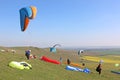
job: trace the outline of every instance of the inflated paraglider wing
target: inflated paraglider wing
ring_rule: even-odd
[[[20,19],[21,31],[25,31],[27,28],[29,23],[29,19],[31,19],[35,18],[37,11],[36,7],[33,6],[29,7],[22,8],[19,10],[20,14]]]
[[[58,44],[56,44],[52,47],[50,47],[50,52],[54,52],[55,53],[56,52],[56,48],[54,47],[59,46],[60,47],[62,45]]]
[[[55,44],[53,47],[53,48],[57,46],[62,46],[59,44]]]
[[[84,52],[83,50],[79,50],[78,52],[78,56],[79,55]]]
[[[55,53],[56,52],[56,48],[52,47],[50,48],[50,52],[54,52]]]

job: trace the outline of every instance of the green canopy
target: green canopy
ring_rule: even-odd
[[[32,69],[32,66],[26,62],[21,62],[11,61],[9,64],[10,67],[20,69],[20,70],[27,69],[27,70]]]

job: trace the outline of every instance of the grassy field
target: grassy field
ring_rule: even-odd
[[[103,56],[95,55],[95,54],[91,56],[89,51],[84,53],[82,57],[77,55],[77,53],[76,51],[66,50],[59,49],[58,48],[57,53],[51,53],[50,54],[49,49],[43,49],[35,47],[18,47],[8,48],[0,47],[0,49],[15,49],[16,51],[16,53],[9,52],[0,52],[0,80],[118,80],[120,79],[120,75],[119,74],[115,74],[110,72],[112,70],[120,70],[120,66],[118,67],[114,67],[115,63],[106,62],[106,61],[102,64],[102,73],[100,76],[95,70],[95,69],[98,64],[99,59],[109,60],[110,61],[114,60],[119,61],[120,59],[120,58],[117,53],[117,55],[107,55]],[[88,74],[86,73],[74,71],[69,71],[64,68],[68,65],[63,63],[66,61],[67,58],[69,58],[72,62],[77,63],[81,65],[83,61],[85,63],[85,67],[91,70],[91,73]],[[20,70],[9,67],[8,65],[10,61],[25,61],[31,64],[32,65],[32,69],[30,70]],[[57,64],[48,63],[40,60],[38,59],[42,56],[44,55],[50,58],[54,59],[59,60],[60,56],[61,57],[63,58],[63,62],[61,65],[55,65]],[[32,50],[32,54],[34,54],[38,57],[35,59],[33,59],[27,60],[25,56],[24,55],[24,51],[28,49],[30,49]],[[92,58],[94,60],[89,60],[88,58]],[[88,59],[83,59],[86,58]],[[97,62],[96,60],[97,58]],[[118,61],[117,63],[119,63]]]
[[[120,56],[115,56],[111,55],[113,56],[110,55],[108,56],[102,56],[98,57],[94,56],[95,57],[91,56],[84,56],[83,59],[91,61],[100,62],[98,61],[103,60],[104,63],[111,63],[115,64],[119,63],[120,65]],[[106,59],[106,57],[107,57],[107,58]]]

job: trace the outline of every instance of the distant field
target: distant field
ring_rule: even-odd
[[[56,53],[51,53],[49,52],[49,48],[43,49],[35,47],[19,47],[9,48],[1,47],[1,49],[15,49],[16,51],[16,53],[6,52],[0,52],[0,80],[118,80],[120,79],[120,75],[118,74],[111,73],[111,70],[120,70],[120,65],[119,67],[115,67],[114,59],[116,61],[120,60],[118,54],[113,56],[114,55],[105,55],[103,56],[99,55],[95,55],[96,52],[92,51],[94,52],[88,51],[86,52],[80,56],[77,55],[77,51],[65,50],[59,49],[58,48]],[[77,63],[81,65],[83,61],[85,64],[85,68],[87,68],[91,70],[91,73],[89,74],[81,72],[71,71],[66,70],[65,67],[68,65],[63,63],[66,61],[67,57],[68,58],[74,63]],[[32,70],[20,70],[9,67],[8,64],[11,61],[25,61],[32,65]],[[60,56],[63,58],[63,62],[61,65],[58,65],[46,62],[39,60],[39,58],[43,55],[44,55],[48,57],[59,61]],[[37,59],[35,59],[27,60],[24,54],[24,51],[28,49],[30,49],[32,50],[32,54],[35,54],[37,57]],[[95,70],[95,69],[98,64],[98,62],[101,58],[104,59],[105,62],[102,65],[102,73],[100,76]],[[81,60],[82,58],[86,58],[85,60]],[[96,53],[98,54],[102,54],[102,50],[101,53]],[[109,60],[108,61],[108,62],[105,61]],[[94,61],[91,60],[93,59]],[[81,68],[80,66],[79,68]],[[84,68],[83,66],[82,68]],[[91,54],[93,55],[90,55]]]
[[[120,55],[120,49],[116,48],[118,49],[92,49],[87,51],[99,53],[105,55]]]
[[[115,56],[111,55],[113,56],[107,56],[101,57],[103,56],[97,57],[93,56],[95,57],[91,56],[84,56],[84,58],[83,59],[92,61],[99,62],[101,60],[103,60],[105,64],[106,63],[120,63],[120,56]],[[112,58],[111,59],[111,57],[112,57]]]

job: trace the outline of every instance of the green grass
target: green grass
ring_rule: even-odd
[[[80,62],[80,57],[76,55],[76,52],[74,51],[58,50],[58,52],[56,53],[51,53],[50,54],[49,49],[41,49],[32,47],[28,47],[32,50],[32,54],[34,54],[38,56],[37,59],[35,59],[27,60],[25,56],[24,55],[24,50],[29,49],[25,47],[19,47],[17,48],[13,48],[18,52],[14,54],[9,52],[0,52],[0,80],[118,80],[120,79],[120,75],[111,73],[110,70],[116,69],[114,70],[120,69],[120,67],[115,67],[114,64],[103,63],[102,68],[103,68],[102,73],[103,74],[99,75],[98,74],[95,70],[96,67],[98,63],[89,61],[84,61],[86,65],[86,67],[90,69],[92,73],[88,74],[81,72],[71,71],[65,70],[66,64],[58,65],[50,63],[45,62],[40,60],[39,59],[40,56],[44,55],[53,59],[59,60],[59,57],[62,56],[63,58],[63,62],[65,62],[67,58],[70,58],[72,62],[78,63],[82,64]],[[9,67],[8,65],[10,61],[25,61],[31,64],[32,65],[32,69],[30,70],[20,70]],[[107,58],[109,56],[103,56]],[[89,53],[88,51],[87,53]]]

